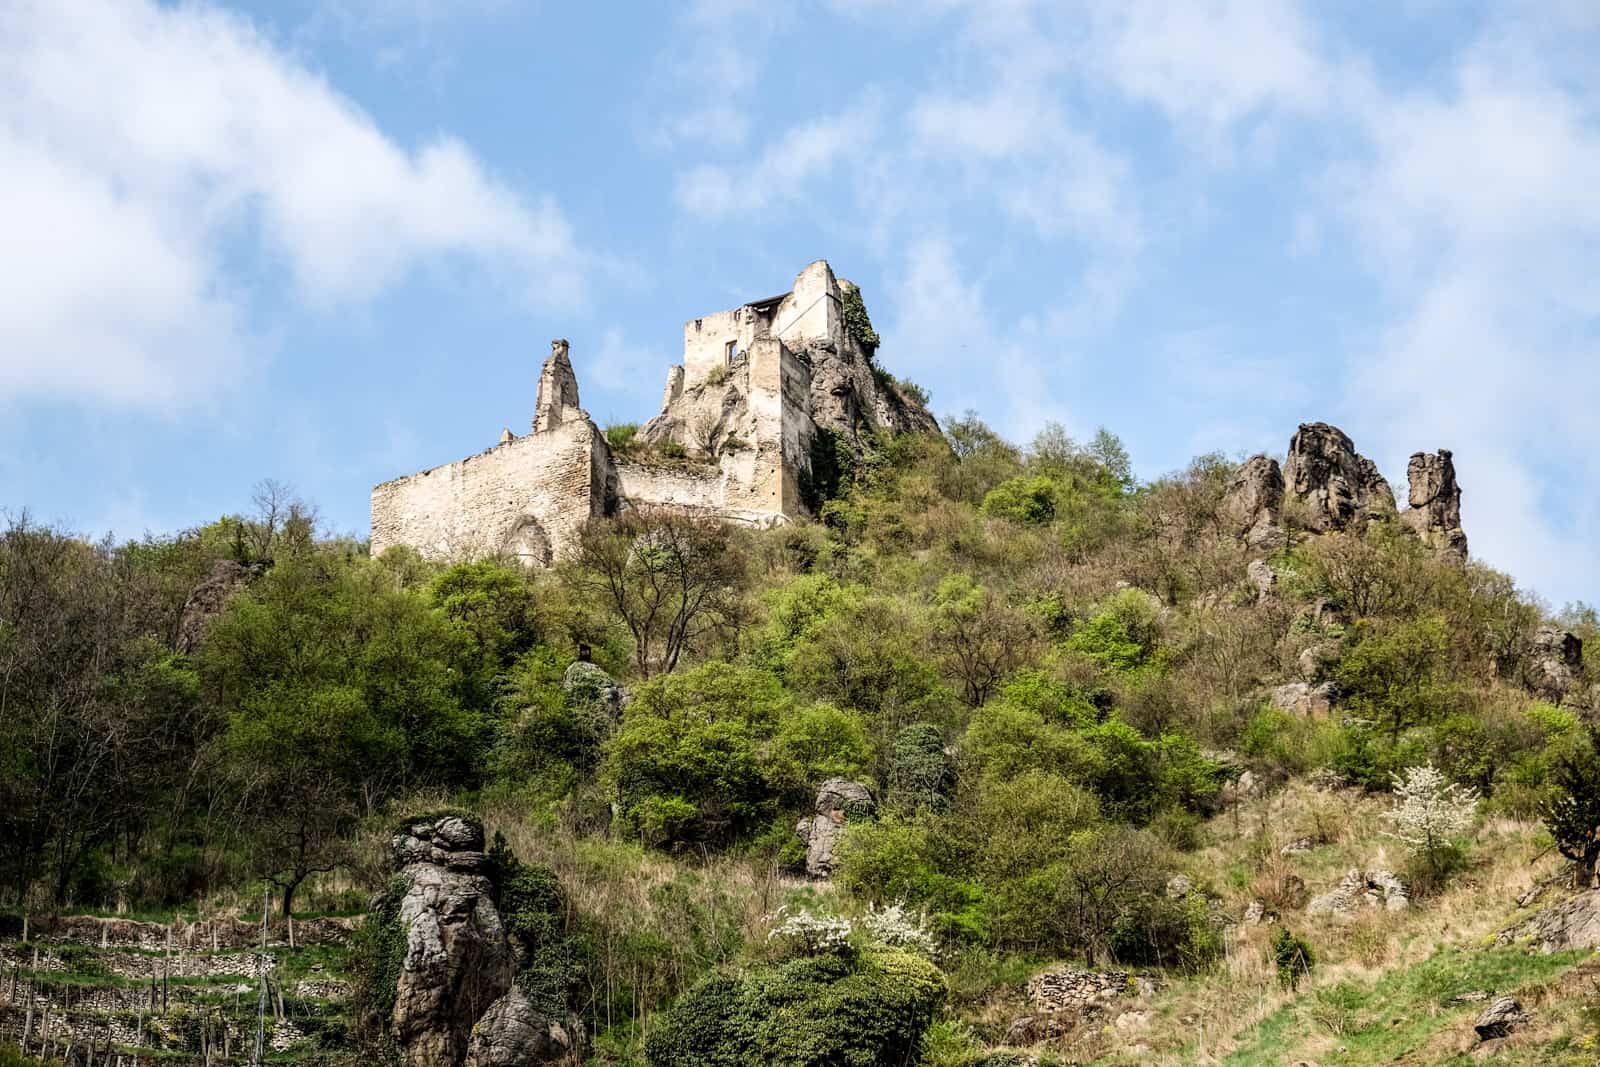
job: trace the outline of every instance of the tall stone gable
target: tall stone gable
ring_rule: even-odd
[[[582,406],[567,340],[555,340],[540,374],[531,433],[520,437],[503,430],[499,444],[471,457],[380,484],[372,492],[372,553],[403,544],[437,560],[510,552],[531,565],[544,565],[572,549],[583,523],[631,507],[670,508],[755,526],[779,524],[806,514],[801,489],[817,434],[825,430],[858,449],[872,432],[938,431],[930,414],[872,367],[869,354],[844,326],[843,301],[850,282],[836,278],[826,260],[806,266],[789,292],[686,322],[683,363],[669,367],[660,412],[639,431],[640,447],[617,455]]]

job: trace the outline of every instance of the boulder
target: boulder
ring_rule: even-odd
[[[1232,534],[1252,547],[1277,548],[1284,544],[1284,533],[1278,522],[1285,486],[1284,476],[1276,460],[1260,454],[1252,457],[1239,467],[1226,488],[1221,506],[1221,516]]]
[[[398,908],[398,921],[406,940],[391,1023],[406,1067],[462,1063],[473,1026],[490,1006],[510,990],[517,967],[516,954],[493,901],[494,886],[484,872],[487,866],[482,827],[474,822],[450,815],[414,824],[391,840],[394,858],[405,889]]]
[[[1467,538],[1461,527],[1460,505],[1461,491],[1457,484],[1451,451],[1442,449],[1432,454],[1420,452],[1411,455],[1408,467],[1408,497],[1409,509],[1400,516],[1402,524],[1445,557],[1464,563],[1468,556]]]
[[[1275,593],[1278,583],[1278,578],[1276,574],[1265,560],[1257,559],[1250,562],[1247,567],[1247,579],[1252,587],[1256,590],[1258,600],[1265,599],[1271,596]]]
[[[1301,681],[1276,686],[1269,693],[1268,700],[1273,706],[1290,713],[1304,717],[1324,718],[1329,715],[1338,697],[1338,687],[1333,683],[1324,683],[1314,686],[1307,682]]]
[[[877,809],[871,792],[864,784],[835,776],[825,781],[819,788],[812,817],[800,821],[796,826],[796,833],[807,846],[806,870],[812,877],[827,878],[832,874],[834,850],[848,819],[870,817]]]
[[[1335,889],[1311,899],[1306,908],[1307,914],[1330,914],[1343,918],[1351,917],[1362,908],[1382,908],[1388,911],[1402,910],[1409,906],[1409,899],[1403,883],[1392,872],[1381,869],[1367,870],[1351,869]]]
[[[565,672],[562,685],[563,693],[568,702],[591,702],[608,715],[614,721],[620,721],[622,710],[631,699],[631,695],[627,689],[620,685],[601,667],[584,659],[571,664]]]
[[[1544,627],[1535,632],[1525,664],[1525,681],[1529,688],[1541,697],[1558,704],[1579,686],[1583,673],[1581,640],[1570,632],[1553,627]]]
[[[217,560],[207,577],[190,592],[182,608],[175,641],[175,649],[181,653],[192,653],[203,643],[213,623],[226,607],[231,598],[245,588],[258,570],[230,559]]]
[[[1535,951],[1546,954],[1567,950],[1600,948],[1600,889],[1591,889],[1563,902],[1548,907],[1526,920],[1500,933],[1496,943],[1504,945],[1525,940]]]
[[[1336,427],[1321,422],[1302,424],[1291,440],[1288,457],[1284,469],[1285,491],[1300,507],[1300,522],[1316,533],[1361,528],[1370,518],[1391,516],[1396,512],[1393,491],[1372,462],[1356,452],[1352,440]]]
[[[1318,683],[1333,665],[1337,663],[1341,649],[1340,643],[1333,641],[1319,641],[1302,650],[1297,658],[1297,664],[1302,680],[1309,683]]]
[[[464,1067],[527,1067],[538,1064],[576,1065],[582,1062],[586,1037],[581,1021],[574,1016],[554,1018],[539,1010],[521,989],[514,988],[493,1003],[473,1027],[470,1035]]]
[[[1474,1028],[1480,1040],[1487,1040],[1506,1037],[1515,1029],[1529,1021],[1529,1017],[1517,1000],[1508,996],[1503,996],[1494,1000],[1482,1013],[1475,1024]]]

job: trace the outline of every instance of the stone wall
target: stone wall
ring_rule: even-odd
[[[516,438],[472,457],[378,485],[372,492],[372,552],[375,556],[391,545],[406,543],[429,558],[458,558],[506,550],[541,565],[570,550],[584,521],[608,511],[609,450],[594,424],[585,418],[556,424],[544,432]]]

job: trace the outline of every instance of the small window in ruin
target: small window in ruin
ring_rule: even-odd
[[[737,340],[728,341],[725,347],[727,365],[731,367],[734,363],[739,355],[738,344]]]

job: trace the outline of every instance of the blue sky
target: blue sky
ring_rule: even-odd
[[[1473,551],[1554,603],[1600,600],[1600,45],[1600,8],[1590,1],[1321,3],[1274,0],[1104,3],[938,0],[569,4],[507,0],[279,0],[250,4],[8,0],[0,20],[0,506],[88,533],[175,531],[248,506],[253,483],[274,477],[315,502],[333,528],[365,535],[370,485],[488,447],[504,426],[525,429],[549,338],[569,337],[586,407],[601,422],[648,418],[688,318],[784,290],[804,264],[822,256],[863,288],[890,370],[928,386],[940,415],[972,408],[1019,441],[1054,419],[1081,437],[1103,424],[1122,436],[1144,478],[1175,469],[1201,451],[1282,453],[1297,423],[1318,418],[1341,425],[1401,490],[1412,450],[1454,449]]]

